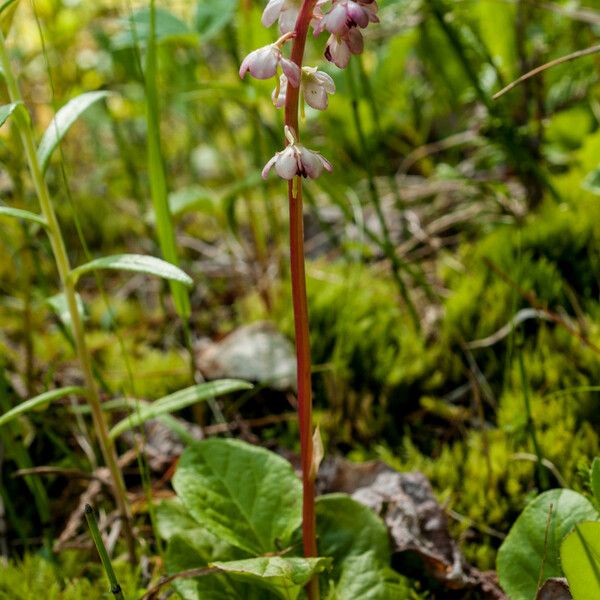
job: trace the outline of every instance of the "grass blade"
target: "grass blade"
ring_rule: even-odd
[[[95,103],[107,97],[111,93],[106,91],[95,91],[81,94],[68,102],[58,111],[45,132],[37,150],[37,156],[42,172],[46,171],[51,155],[68,131],[80,116]]]
[[[20,415],[35,409],[38,409],[46,406],[53,401],[64,397],[70,394],[86,394],[85,389],[77,386],[71,386],[46,392],[25,401],[0,416],[0,427],[12,421]]]
[[[182,409],[201,401],[206,401],[218,396],[237,391],[252,389],[252,385],[244,381],[231,379],[225,379],[191,386],[155,401],[151,404],[140,407],[138,411],[116,424],[109,433],[113,439],[125,431],[140,425],[147,421]]]
[[[179,283],[189,287],[193,285],[193,280],[181,269],[170,263],[155,257],[143,255],[131,254],[122,254],[98,258],[82,265],[76,268],[71,271],[71,276],[75,282],[83,275],[92,271],[99,270],[116,270],[129,271],[148,274]]]
[[[173,221],[169,208],[166,175],[161,152],[159,107],[157,85],[156,81],[157,75],[156,13],[155,1],[151,0],[150,5],[150,24],[147,48],[145,76],[147,133],[148,139],[148,166],[151,195],[156,222],[156,229],[161,252],[165,260],[175,265],[179,264]],[[187,319],[190,315],[191,311],[188,293],[179,282],[172,280],[170,286],[176,310],[180,317]]]

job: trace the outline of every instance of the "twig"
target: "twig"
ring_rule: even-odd
[[[199,568],[191,569],[177,573],[173,575],[162,577],[157,584],[150,588],[144,595],[139,598],[139,600],[155,600],[155,599],[162,588],[169,584],[176,579],[185,578],[189,578],[203,576],[218,572],[220,570],[215,567],[207,567],[203,568]]]
[[[600,355],[600,348],[596,345],[585,335],[568,323],[565,319],[555,312],[548,309],[539,301],[534,293],[523,289],[503,271],[488,258],[483,258],[483,262],[496,274],[504,281],[514,289],[537,310],[542,312],[547,316],[549,320],[562,327],[597,354]]]
[[[600,44],[568,54],[548,62],[533,69],[509,84],[497,93],[493,95],[492,99],[495,100],[515,88],[519,84],[544,71],[557,65],[583,57],[589,55],[600,52]]]

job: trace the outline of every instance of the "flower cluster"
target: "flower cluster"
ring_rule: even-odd
[[[335,85],[331,76],[315,67],[303,66],[283,56],[282,49],[286,43],[294,39],[302,0],[268,0],[262,16],[263,26],[270,27],[277,21],[282,35],[276,42],[253,51],[242,62],[239,73],[242,79],[248,71],[256,79],[276,78],[276,87],[272,95],[273,104],[278,108],[285,106],[289,86],[299,89],[301,101],[316,110],[326,110],[330,94],[335,94]],[[317,0],[310,22],[316,37],[325,32],[330,33],[324,52],[324,57],[339,68],[345,68],[348,64],[352,54],[361,54],[364,44],[361,29],[379,21],[377,14],[378,7],[376,0]],[[295,176],[317,178],[325,168],[330,171],[332,166],[319,153],[308,150],[297,142],[297,133],[286,126],[285,134],[288,145],[268,162],[263,171],[263,177],[267,176],[272,166],[283,179],[291,179]],[[280,66],[282,73],[277,73]]]

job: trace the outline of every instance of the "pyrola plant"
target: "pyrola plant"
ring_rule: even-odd
[[[303,66],[306,39],[311,26],[316,39],[323,32],[330,33],[324,51],[324,57],[339,68],[346,68],[352,54],[360,54],[363,49],[362,29],[379,20],[377,14],[378,7],[375,0],[269,0],[262,16],[263,26],[270,27],[277,21],[282,36],[273,43],[252,51],[242,62],[239,73],[242,79],[248,72],[257,79],[275,78],[276,85],[271,98],[275,107],[285,109],[284,141],[285,148],[273,156],[264,167],[262,175],[265,179],[272,168],[282,178],[288,181],[288,194],[290,217],[290,257],[297,360],[298,416],[299,420],[303,493],[303,521],[302,525],[304,556],[317,556],[315,512],[314,505],[316,475],[320,453],[313,450],[311,368],[304,257],[304,243],[302,209],[302,178],[318,178],[324,170],[331,171],[333,167],[320,153],[306,148],[300,141],[298,126],[298,109],[301,101],[303,113],[304,103],[317,110],[326,110],[330,95],[335,93],[335,85],[331,76],[315,67]],[[315,577],[306,589],[311,600],[319,598],[318,582]],[[284,54],[284,48],[291,43],[289,59]]]

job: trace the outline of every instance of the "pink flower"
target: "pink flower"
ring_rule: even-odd
[[[326,30],[333,34],[342,35],[349,29],[355,27],[365,28],[371,22],[378,22],[379,20],[376,14],[378,7],[376,1],[354,0],[339,0],[333,4],[332,9],[326,14],[321,19],[314,29],[315,36]]]
[[[328,94],[334,94],[336,90],[334,81],[327,73],[320,71],[315,67],[304,66],[302,70],[300,87],[305,101],[311,107],[317,110],[325,110],[328,105]],[[287,78],[283,74],[280,78],[279,86],[274,90],[272,96],[273,104],[278,108],[283,107],[286,99],[287,83]]]
[[[284,150],[275,154],[267,163],[262,172],[262,177],[266,178],[273,166],[280,177],[287,180],[291,180],[296,176],[308,177],[314,179],[319,178],[324,168],[328,171],[332,171],[332,166],[320,153],[309,150],[296,142],[295,138],[290,129],[286,125],[285,130],[285,134],[289,144]]]
[[[348,64],[351,54],[360,54],[363,50],[363,38],[359,30],[355,28],[351,28],[341,35],[332,34],[328,40],[324,54],[326,59],[340,68],[345,68]]]
[[[262,17],[262,24],[266,27],[270,27],[275,21],[279,21],[279,26],[281,33],[287,33],[294,30],[299,11],[299,5],[298,0],[270,0],[264,10]]]
[[[268,79],[276,75],[278,65],[281,65],[282,70],[294,87],[299,86],[300,74],[300,68],[292,61],[283,56],[280,47],[276,44],[271,44],[253,51],[245,57],[240,67],[239,74],[242,79],[248,71],[254,77],[258,79]]]

